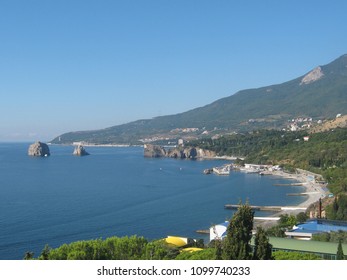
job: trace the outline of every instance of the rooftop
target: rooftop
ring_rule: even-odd
[[[291,232],[300,232],[317,233],[321,232],[342,231],[347,231],[347,222],[342,221],[338,221],[321,219],[315,219],[313,220],[308,220],[307,222],[300,224],[298,224]]]
[[[302,252],[319,254],[323,254],[336,255],[338,243],[331,242],[313,241],[307,241],[288,238],[284,238],[270,237],[269,242],[273,245],[273,249],[282,250],[286,250]],[[347,252],[347,244],[342,244],[343,252]],[[252,238],[252,246],[254,243],[254,238]]]

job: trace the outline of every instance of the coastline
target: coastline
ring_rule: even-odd
[[[266,176],[276,176],[284,179],[293,180],[297,181],[301,186],[305,187],[305,193],[301,193],[307,195],[307,199],[297,205],[288,205],[288,208],[292,207],[303,208],[309,208],[310,205],[319,201],[319,199],[327,196],[328,192],[326,189],[326,185],[323,185],[315,181],[315,177],[322,177],[322,175],[313,173],[306,170],[300,169],[296,169],[297,173],[295,174],[289,173],[279,170],[270,170],[272,171],[267,170],[265,173]],[[213,159],[228,160],[232,161],[238,158],[243,160],[243,158],[231,156],[216,156],[212,157],[204,157],[201,159]],[[286,211],[295,212],[292,210],[284,210],[280,212],[288,212]]]
[[[280,177],[292,180],[295,180],[302,184],[303,187],[305,187],[305,191],[304,194],[306,194],[307,198],[306,200],[299,204],[294,207],[307,208],[312,204],[319,201],[320,198],[324,198],[327,194],[327,192],[325,189],[326,186],[318,183],[314,180],[309,180],[308,177],[309,177],[311,173],[307,171],[301,170],[301,172],[296,174],[291,174],[281,171],[273,171],[271,175]]]
[[[296,215],[301,212],[306,212],[310,207],[312,205],[319,202],[320,199],[327,197],[330,192],[327,188],[327,183],[322,184],[322,183],[315,181],[318,177],[320,181],[324,181],[322,175],[313,173],[309,171],[301,169],[296,169],[296,174],[288,173],[278,169],[274,170],[271,166],[271,168],[266,168],[266,171],[262,171],[262,175],[278,177],[282,179],[291,180],[296,181],[291,184],[278,184],[279,187],[294,186],[299,186],[304,187],[304,191],[297,194],[287,194],[292,195],[305,196],[305,200],[297,204],[293,205],[281,205],[281,210],[268,216],[264,217],[254,217],[254,230],[259,226],[264,228],[268,228],[276,225],[278,221],[280,216],[285,214],[292,215]],[[238,158],[231,156],[215,156],[213,157],[204,157],[201,159],[217,159],[228,160],[232,161]],[[271,207],[271,205],[262,205],[267,206]],[[311,217],[311,213],[307,213]],[[258,165],[253,165],[251,168]]]
[[[212,156],[210,157],[206,156],[202,156],[204,157],[200,157],[199,159],[206,160],[226,160],[233,161],[237,159],[245,160],[244,159],[243,157],[229,156]]]
[[[90,143],[76,142],[68,144],[62,144],[52,143],[48,142],[47,145],[68,146],[76,146],[81,145],[85,147],[128,147],[135,146],[137,145],[123,144],[94,144]],[[139,144],[138,146],[140,146]]]
[[[260,226],[267,228],[272,226],[278,222],[272,218],[278,217],[285,214],[291,215],[296,215],[301,212],[305,212],[311,205],[326,197],[328,193],[325,185],[318,183],[313,179],[313,181],[310,177],[313,173],[301,169],[298,173],[294,174],[287,173],[282,171],[273,171],[266,174],[270,176],[275,176],[287,179],[292,180],[298,181],[305,189],[304,193],[307,198],[302,202],[296,205],[288,205],[288,209],[284,209],[270,216],[268,220],[255,220],[255,227]],[[319,176],[319,174],[315,174]]]

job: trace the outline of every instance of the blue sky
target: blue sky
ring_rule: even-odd
[[[240,90],[281,83],[307,73],[316,66],[326,64],[347,52],[347,26],[346,21],[347,1],[329,1],[309,0],[305,1],[187,0],[0,0],[0,141],[48,141],[60,134],[69,131],[99,129],[140,119],[179,113],[208,104],[220,98],[232,95]]]

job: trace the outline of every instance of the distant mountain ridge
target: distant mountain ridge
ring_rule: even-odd
[[[242,90],[228,97],[223,98],[205,106],[190,110],[180,114],[157,117],[152,119],[140,120],[99,130],[74,132],[66,133],[55,138],[50,142],[63,144],[81,141],[90,143],[103,144],[117,143],[122,144],[126,143],[133,144],[139,143],[139,139],[168,134],[174,138],[173,130],[182,128],[199,128],[198,134],[216,128],[226,131],[248,131],[259,128],[280,128],[289,119],[297,117],[332,118],[339,114],[347,114],[347,53],[327,65],[317,67],[308,73],[290,81],[279,84],[253,89]]]

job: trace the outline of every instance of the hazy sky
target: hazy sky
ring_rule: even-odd
[[[347,1],[293,0],[288,1],[206,0],[6,0],[0,0],[0,141],[49,140],[62,133],[79,130],[99,129],[140,119],[179,113],[208,104],[220,98],[231,95],[240,90],[281,83],[304,74],[318,65],[324,65],[347,52],[347,26],[346,21]]]

